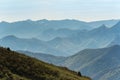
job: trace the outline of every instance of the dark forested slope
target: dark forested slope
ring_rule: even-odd
[[[67,68],[59,67],[55,66],[51,64],[48,64],[33,58],[29,57],[25,55],[20,54],[16,52],[12,51],[8,48],[7,49],[5,48],[0,48],[0,80],[90,80],[89,78],[81,76],[79,76],[76,72],[68,70]]]

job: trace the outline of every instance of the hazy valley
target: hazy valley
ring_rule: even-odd
[[[42,20],[34,21],[30,20],[20,21],[11,23],[5,22],[1,22],[0,25],[0,34],[1,32],[0,41],[0,46],[5,47],[9,47],[10,49],[32,57],[43,61],[52,64],[59,66],[66,67],[77,72],[80,71],[83,75],[91,77],[94,80],[119,80],[119,76],[120,70],[119,72],[120,66],[120,62],[119,64],[120,58],[120,29],[120,21],[118,20],[105,20],[101,21],[87,22],[75,20],[68,20],[70,19],[62,20],[48,20],[44,19]],[[29,79],[29,76],[24,76],[24,77]],[[78,80],[76,79],[78,78],[74,79],[71,78],[70,80]],[[20,72],[19,74],[15,73],[21,77]],[[84,80],[84,79],[77,79],[79,80]],[[12,72],[11,68],[10,71]]]

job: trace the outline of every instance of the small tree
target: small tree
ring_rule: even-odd
[[[82,76],[80,70],[78,73],[78,76]]]
[[[12,50],[8,47],[7,50],[10,51]]]

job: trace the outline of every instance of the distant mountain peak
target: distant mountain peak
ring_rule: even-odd
[[[120,24],[120,20],[116,23],[119,24]]]
[[[107,25],[103,24],[101,26],[95,29],[94,30],[98,32],[99,31],[103,31],[109,28],[105,26]]]
[[[26,22],[32,22],[32,20],[31,19],[27,19]]]
[[[4,24],[8,24],[9,23],[5,21],[1,21],[0,23]]]
[[[50,41],[54,42],[58,41],[56,42],[60,42],[64,39],[60,37],[57,37],[55,38]]]
[[[112,46],[110,47],[112,48],[120,48],[120,45],[114,45]]]
[[[9,35],[2,38],[3,39],[16,39],[17,37],[13,35]]]
[[[105,26],[107,25],[103,24],[100,26],[107,27]]]
[[[105,24],[102,24],[100,27],[100,28],[105,29],[107,28]]]
[[[44,19],[40,19],[42,20],[38,20],[37,22],[42,22],[40,21],[44,22],[48,22],[50,20]]]
[[[117,24],[116,24],[111,28],[116,28],[120,27],[120,21],[118,21]]]

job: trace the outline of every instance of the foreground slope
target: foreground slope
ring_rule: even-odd
[[[105,48],[93,49],[87,49],[83,50],[72,56],[68,57],[60,57],[49,55],[34,53],[23,51],[21,52],[23,53],[27,54],[25,55],[33,56],[43,61],[57,65],[62,66],[68,67],[69,69],[78,71],[80,70],[82,74],[89,76],[95,80],[119,80],[120,78],[120,62],[119,64],[120,60],[120,47],[119,45],[115,45],[115,46]]]
[[[78,76],[76,72],[71,71],[65,68],[54,66],[50,64],[45,63],[36,59],[26,56],[10,50],[8,47],[8,49],[2,48],[0,48],[0,80],[89,80],[89,78],[83,77]]]

